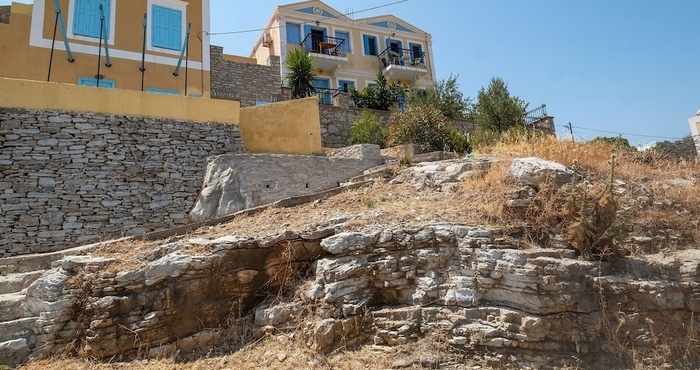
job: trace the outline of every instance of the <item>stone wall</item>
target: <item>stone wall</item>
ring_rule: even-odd
[[[361,117],[364,109],[348,107],[341,107],[325,105],[320,105],[319,107],[322,141],[322,146],[329,148],[337,148],[349,145],[350,129],[355,120]],[[387,123],[389,121],[390,111],[381,111],[373,110],[372,112],[383,122]]]
[[[0,257],[59,250],[109,237],[138,234],[184,224],[201,188],[208,156],[227,153],[243,153],[238,125],[194,122],[167,119],[47,110],[31,110],[0,108]]]
[[[211,60],[211,98],[232,99],[239,100],[242,107],[252,106],[256,105],[256,101],[274,102],[282,100],[281,96],[280,60],[279,56],[271,56],[267,65],[262,65],[223,59],[223,48],[218,46],[211,46],[210,50]]]
[[[527,126],[528,129],[535,132],[547,135],[556,135],[556,131],[554,121],[554,117],[547,116]]]
[[[8,6],[0,6],[0,23],[6,24],[10,24],[11,6],[7,5]]]

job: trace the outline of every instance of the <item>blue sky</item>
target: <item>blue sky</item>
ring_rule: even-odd
[[[392,14],[432,34],[434,59],[438,78],[443,79],[456,74],[463,94],[475,98],[478,90],[496,76],[507,82],[511,93],[530,103],[531,109],[544,103],[559,126],[572,122],[576,140],[622,134],[634,145],[664,138],[679,138],[690,134],[687,119],[700,109],[700,0],[484,0],[480,1],[448,0],[410,0],[405,2],[357,14],[356,18]],[[211,0],[212,32],[242,31],[264,27],[277,5],[296,2],[267,0]],[[248,55],[260,32],[212,36],[212,44],[224,46],[226,54]],[[342,12],[351,9],[357,11],[397,1],[393,0],[325,0],[326,4]],[[557,131],[564,134],[565,128],[557,127]],[[1,5],[11,1],[0,0]]]

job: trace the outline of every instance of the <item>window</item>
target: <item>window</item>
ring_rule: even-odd
[[[300,25],[298,24],[291,23],[287,23],[286,27],[287,41],[289,43],[298,45],[301,44],[302,39],[301,41]]]
[[[374,55],[374,56],[378,55],[377,46],[377,38],[374,36],[363,35],[364,47],[364,54],[367,55]]]
[[[256,100],[255,105],[258,106],[271,104],[271,102],[259,100]]]
[[[419,44],[409,43],[410,48],[411,52],[411,62],[412,64],[421,63],[425,63],[424,59],[424,55],[422,49],[422,45]]]
[[[152,46],[157,47],[174,50],[180,50],[182,47],[182,11],[157,5],[152,5]]]
[[[355,86],[355,82],[354,81],[346,80],[338,80],[338,90],[342,91],[347,92],[351,89],[350,88]]]
[[[341,51],[346,52],[351,52],[350,43],[350,36],[348,32],[340,32],[336,31],[335,33],[335,37],[343,40],[343,43],[340,49]]]
[[[111,4],[111,0],[75,0],[73,11],[73,23],[72,27],[73,35],[77,35],[98,38],[100,37],[101,24],[100,11],[99,9],[102,4],[105,21],[104,26],[108,40],[110,36]]]
[[[168,95],[180,95],[180,92],[176,90],[170,90],[154,88],[147,88],[146,92],[150,93]]]
[[[79,77],[78,84],[84,86],[88,86],[97,87],[97,80],[96,78],[84,77]],[[99,83],[99,87],[102,88],[115,88],[115,80],[104,79],[100,79]]]

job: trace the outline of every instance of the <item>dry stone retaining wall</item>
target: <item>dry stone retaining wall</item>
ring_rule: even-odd
[[[321,127],[322,143],[322,147],[335,148],[345,147],[349,145],[350,129],[355,120],[361,117],[364,109],[354,108],[339,107],[327,105],[320,105],[319,110]],[[372,111],[382,122],[386,123],[389,121],[390,111],[380,111],[374,110]]]
[[[223,48],[218,46],[211,46],[210,50],[211,62],[211,92],[212,98],[232,99],[239,100],[242,107],[255,106],[257,101],[274,102],[287,99],[281,98],[280,60],[279,56],[271,56],[266,65],[238,62],[223,59]]]
[[[7,5],[9,6],[0,6],[0,23],[7,24],[11,23],[10,22],[11,10],[11,6]]]
[[[243,147],[238,126],[223,124],[51,110],[31,110],[0,108],[0,257],[29,253],[50,252],[96,241],[103,237],[135,234],[167,228],[187,223],[187,214],[192,208],[201,188],[208,156],[226,153],[243,153]]]

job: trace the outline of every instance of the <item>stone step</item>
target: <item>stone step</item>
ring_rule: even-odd
[[[16,339],[0,342],[0,368],[5,369],[5,366],[13,367],[18,365],[25,361],[31,350],[30,347],[30,341],[26,338],[20,338]]]
[[[22,318],[10,321],[0,322],[0,342],[5,342],[25,338],[23,339],[34,340],[35,336],[36,336],[34,328],[38,317],[30,317],[26,318]]]
[[[28,314],[22,307],[22,304],[26,298],[24,294],[18,293],[11,293],[9,294],[0,294],[0,322],[5,321],[17,320]]]
[[[45,272],[42,270],[35,271],[10,274],[5,276],[0,276],[0,295],[4,294],[13,293],[19,292],[26,288],[33,282],[41,276]]]
[[[104,243],[93,244],[54,252],[22,255],[0,258],[0,276],[5,276],[11,274],[28,272],[42,270],[46,270],[51,268],[51,263],[64,257],[70,255],[83,255],[88,253]]]

